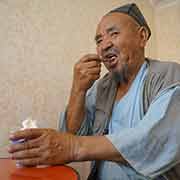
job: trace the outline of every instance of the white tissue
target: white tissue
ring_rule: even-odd
[[[37,123],[37,121],[30,118],[28,118],[23,121],[22,122],[22,126],[21,130],[27,129],[30,128],[38,128]]]

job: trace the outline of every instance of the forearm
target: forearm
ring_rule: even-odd
[[[76,133],[79,129],[81,125],[85,115],[85,99],[86,93],[87,91],[100,76],[101,66],[101,61],[98,55],[96,54],[88,54],[84,56],[75,64],[74,69],[73,83],[70,97],[67,109],[66,120],[67,118],[67,130],[72,133]]]
[[[116,149],[110,141],[104,136],[81,136],[83,137],[78,137],[79,145],[77,153],[78,151],[78,153],[76,157],[78,157],[78,161],[84,161],[99,160],[103,160],[114,161],[122,163],[127,163],[126,161]]]
[[[71,91],[71,93],[67,109],[67,114],[66,118],[67,126],[67,130],[71,133],[76,133],[80,127],[82,122],[84,118],[85,112],[85,97],[86,93],[83,91],[79,91],[77,90],[73,87]]]

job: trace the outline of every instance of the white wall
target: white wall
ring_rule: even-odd
[[[6,146],[8,145],[8,134],[11,129],[19,125],[20,121],[28,116],[39,120],[40,127],[47,127],[56,128],[59,116],[59,112],[62,111],[67,101],[72,79],[72,71],[73,65],[83,54],[95,52],[95,47],[94,38],[96,26],[102,16],[114,7],[116,7],[126,2],[132,2],[125,0],[120,1],[116,0],[90,0],[86,1],[80,0],[50,0],[0,0],[0,82],[1,86],[0,91],[0,125],[1,129],[0,140],[0,156],[7,156]],[[142,10],[152,30],[152,36],[148,44],[146,55],[153,57],[160,57],[172,59],[178,59],[179,53],[179,6],[175,10],[169,9],[167,14],[162,10],[155,13],[148,0],[137,0],[136,2]],[[82,179],[85,179],[88,166],[84,165],[80,166],[76,164],[74,166],[81,170]]]
[[[167,4],[163,4],[155,9],[154,13],[155,19],[155,30],[156,34],[157,52],[157,57],[164,60],[171,60],[175,61],[180,62],[180,0],[173,0]]]

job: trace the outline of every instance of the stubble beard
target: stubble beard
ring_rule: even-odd
[[[117,70],[112,72],[112,76],[116,83],[119,84],[127,84],[128,82],[128,65],[126,64],[124,64],[121,69],[122,70]]]

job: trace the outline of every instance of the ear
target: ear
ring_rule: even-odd
[[[149,34],[147,29],[145,28],[147,27],[141,26],[139,29],[140,41],[140,45],[142,48],[145,47],[148,40],[148,38]]]

